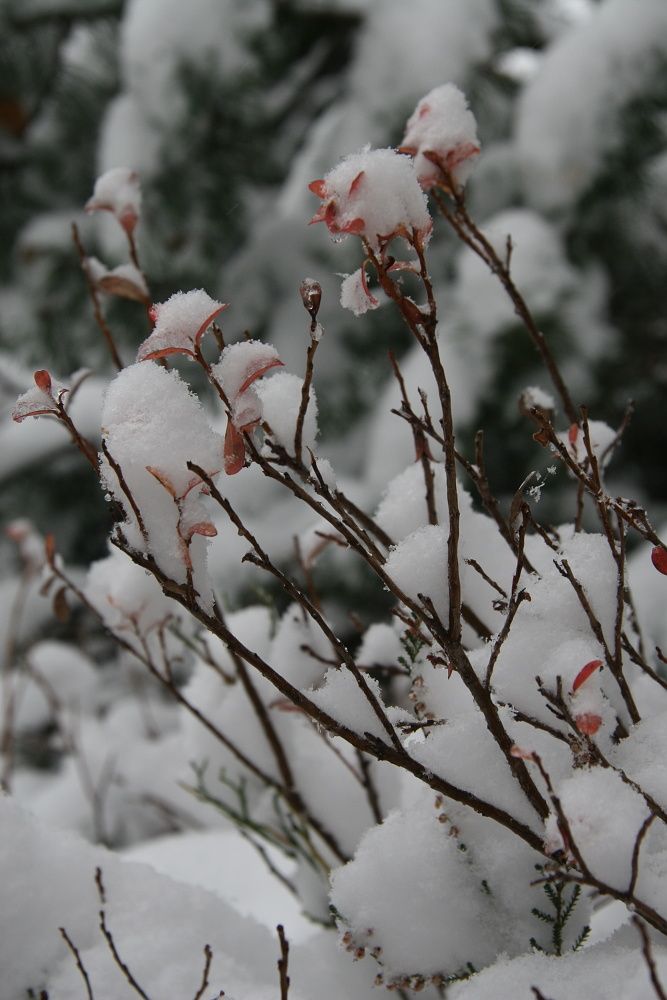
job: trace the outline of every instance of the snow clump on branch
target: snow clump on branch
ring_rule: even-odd
[[[222,467],[222,439],[212,429],[201,405],[175,371],[168,371],[153,363],[141,363],[124,369],[109,386],[103,409],[104,454],[100,466],[103,483],[123,508],[127,519],[122,530],[133,547],[152,556],[160,570],[179,584],[185,584],[190,575],[204,605],[209,604],[210,590],[204,563],[205,548],[199,536],[212,537],[216,531],[201,503],[202,481],[186,466],[189,460],[214,476]]]
[[[93,194],[86,204],[84,209],[89,213],[102,210],[111,212],[125,231],[129,234],[133,233],[139,219],[141,204],[141,192],[138,175],[135,171],[125,167],[116,167],[107,171],[97,179],[94,187]]]
[[[367,148],[344,159],[322,179],[313,181],[308,188],[323,201],[310,223],[323,221],[334,236],[352,234],[362,236],[374,251],[379,251],[395,236],[411,236],[413,232],[425,242],[430,235],[432,224],[425,197],[420,187],[410,158],[390,149],[371,150]]]
[[[465,96],[454,84],[449,83],[432,90],[420,100],[407,125],[400,151],[414,156],[417,178],[425,191],[444,181],[442,167],[447,172],[457,187],[462,188],[470,175],[476,158],[480,151],[476,128],[476,120],[469,108]]]
[[[171,354],[179,353],[195,358],[201,339],[219,313],[227,308],[227,304],[214,300],[202,288],[185,292],[177,292],[164,302],[151,306],[150,314],[155,326],[148,338],[140,345],[137,354],[137,361],[163,358]]]

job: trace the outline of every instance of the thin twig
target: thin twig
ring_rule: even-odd
[[[95,1000],[88,973],[83,963],[79,950],[70,937],[64,927],[59,927],[59,931],[74,958],[76,964],[85,986],[88,1000]]]
[[[106,895],[101,867],[96,867],[95,880],[101,905],[99,913],[99,926],[116,964],[122,972],[127,982],[137,994],[145,1000],[150,1000],[150,998],[138,983],[127,965],[120,956],[112,934],[107,925],[105,908],[106,900]]]
[[[277,964],[279,976],[280,992],[280,1000],[288,1000],[288,994],[290,983],[290,979],[288,975],[289,942],[286,938],[283,925],[279,924],[276,928],[280,944],[281,954]]]
[[[632,916],[632,922],[637,929],[642,939],[642,952],[649,974],[654,991],[658,1000],[667,1000],[667,996],[658,976],[657,969],[653,955],[650,938],[646,929],[643,923],[637,916]]]
[[[201,983],[193,999],[194,1000],[201,1000],[202,997],[209,983],[209,975],[213,952],[209,944],[205,944],[204,949],[204,966],[202,974]]]
[[[71,227],[73,241],[79,257],[81,267],[92,304],[95,320],[102,334],[114,364],[118,371],[122,371],[124,366],[117,349],[110,329],[104,317],[101,307],[97,290],[88,270],[86,253],[82,243],[77,225],[73,222]]]

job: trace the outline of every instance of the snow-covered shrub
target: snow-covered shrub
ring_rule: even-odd
[[[151,679],[142,734],[137,716],[107,702],[98,705],[90,689],[90,664],[75,658],[64,669],[62,649],[35,647],[24,714],[11,708],[13,728],[44,723],[37,694],[57,687],[54,724],[76,711],[82,716],[77,745],[69,748],[68,766],[79,760],[96,808],[99,835],[123,808],[135,808],[122,829],[112,823],[110,841],[120,842],[148,822],[143,805],[159,770],[162,812],[181,821],[188,802],[203,815],[230,820],[257,849],[322,930],[310,954],[325,984],[319,995],[362,1000],[372,984],[431,996],[485,997],[496,968],[503,984],[499,996],[517,996],[527,983],[537,997],[560,959],[570,998],[665,996],[658,982],[667,969],[667,801],[664,792],[665,656],[647,649],[629,588],[627,548],[633,536],[650,545],[655,588],[664,587],[665,546],[636,502],[606,492],[605,469],[622,436],[577,406],[543,332],[511,273],[511,242],[504,253],[476,226],[463,187],[478,152],[476,124],[462,94],[452,85],[431,91],[409,120],[402,151],[362,149],[309,185],[321,203],[313,219],[357,247],[359,270],[344,279],[341,302],[359,316],[378,303],[366,282],[371,274],[384,299],[398,311],[430,376],[415,392],[392,357],[401,403],[395,421],[412,437],[412,461],[396,475],[390,461],[384,496],[366,496],[339,484],[329,460],[319,454],[314,383],[321,289],[314,279],[303,279],[305,374],[273,370],[284,365],[272,345],[246,338],[228,343],[215,321],[224,306],[201,289],[185,291],[146,311],[151,328],[134,362],[116,375],[105,393],[99,454],[73,422],[68,406],[73,391],[42,369],[18,401],[14,417],[46,417],[62,423],[100,478],[115,520],[110,539],[114,554],[94,565],[82,585],[63,566],[52,539],[46,545],[44,589],[55,589],[60,610],[66,592],[111,630],[127,658],[135,658]],[[540,356],[554,395],[528,386],[521,405],[533,423],[536,462],[507,509],[495,497],[480,438],[474,455],[465,454],[454,434],[456,389],[439,328],[439,304],[428,262],[428,245],[435,222],[449,226],[498,280]],[[392,608],[385,621],[360,622],[361,642],[355,642],[317,588],[328,559],[361,563],[380,591],[388,592]],[[69,973],[62,972],[66,945],[84,977],[106,976],[104,942],[84,936],[80,908],[96,904],[63,892],[63,905],[72,905],[83,954],[69,941],[38,950],[32,981],[15,974],[17,989],[47,986],[63,997]],[[227,545],[232,531],[243,540],[242,560],[274,584],[282,599],[226,613],[218,589],[216,547]],[[111,210],[125,232],[131,262],[140,202],[132,174],[102,177],[88,208]],[[537,520],[536,502],[560,467],[571,477],[574,523],[552,527]],[[182,946],[169,959],[162,943],[147,963],[135,943],[130,949],[146,991],[163,991],[165,963],[182,963]],[[615,900],[637,924],[584,950],[591,924]],[[358,961],[355,986],[342,967],[328,980],[330,960],[323,956],[335,926],[345,950]],[[234,971],[247,999],[265,997],[265,958],[249,982],[245,951]],[[206,382],[198,400],[186,379],[193,368],[170,368],[174,354],[185,355]],[[178,799],[165,788],[164,761],[194,797]],[[280,1000],[287,999],[287,951],[281,934]],[[116,739],[103,799],[104,740]],[[208,935],[209,908],[184,896]],[[129,935],[138,934],[126,907],[117,916]],[[618,981],[621,951],[631,971],[626,984]],[[597,515],[598,531],[584,530],[584,514]],[[101,934],[123,972],[101,917]],[[251,515],[263,504],[273,513],[261,521]],[[70,704],[75,677],[80,688],[77,709]],[[293,997],[307,994],[294,974]]]

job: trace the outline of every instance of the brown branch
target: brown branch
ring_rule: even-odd
[[[657,968],[655,962],[652,952],[650,937],[642,921],[636,915],[632,917],[632,923],[637,929],[642,940],[642,952],[649,974],[654,991],[658,1000],[667,1000],[667,996],[658,976]]]
[[[319,343],[319,338],[311,333],[310,343],[307,351],[307,355],[305,376],[303,381],[300,405],[297,417],[294,440],[294,449],[295,459],[297,463],[301,464],[302,460],[302,449],[303,429],[306,413],[310,400],[310,392],[314,369],[314,359]]]
[[[144,1000],[150,1000],[150,998],[138,983],[127,965],[123,960],[117,948],[112,934],[107,925],[105,908],[106,896],[101,867],[96,867],[95,879],[101,906],[99,913],[99,926],[114,960],[116,964],[133,990]]]
[[[640,715],[626,679],[623,673],[622,664],[617,661],[606,640],[601,624],[594,611],[584,587],[574,574],[566,558],[560,561],[554,560],[556,567],[563,577],[569,581],[576,594],[589,622],[592,631],[604,651],[605,660],[612,674],[616,680],[632,722],[636,723],[640,721]]]
[[[514,306],[515,312],[522,322],[539,353],[563,406],[565,412],[572,423],[577,423],[578,416],[571,397],[555,359],[544,336],[525,301],[512,279],[508,261],[504,262],[497,253],[495,249],[473,220],[468,211],[464,191],[452,183],[450,173],[437,154],[426,153],[427,158],[431,159],[441,170],[454,202],[454,213],[450,211],[437,189],[432,190],[433,197],[443,216],[459,236],[499,279]]]
[[[209,944],[205,944],[204,949],[204,966],[202,974],[201,983],[193,999],[194,1000],[201,1000],[207,987],[209,984],[209,975],[212,958],[212,950]]]
[[[66,944],[74,958],[76,964],[84,984],[88,1000],[94,1000],[94,994],[91,985],[89,976],[81,958],[80,952],[77,947],[71,939],[64,927],[59,927],[59,931]]]
[[[650,814],[644,821],[635,839],[632,856],[631,867],[631,876],[628,888],[628,894],[633,896],[639,873],[639,860],[641,847],[650,827],[656,818],[656,814]]]
[[[124,366],[117,349],[110,329],[104,317],[101,307],[97,290],[88,270],[87,263],[87,256],[81,240],[77,225],[73,222],[71,228],[73,241],[77,251],[88,292],[93,308],[94,318],[102,334],[114,364],[118,371],[122,371]]]

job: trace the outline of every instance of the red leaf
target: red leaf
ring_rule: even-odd
[[[229,307],[229,303],[223,303],[215,309],[205,320],[200,326],[197,331],[194,338],[194,343],[198,346],[200,341],[208,328],[209,328],[213,321],[221,312]]]
[[[341,226],[341,231],[347,233],[355,235],[363,233],[365,229],[365,223],[364,218],[356,217],[342,227]]]
[[[55,539],[53,534],[47,534],[44,540],[45,544],[45,556],[49,565],[52,565],[56,554]]]
[[[579,429],[578,425],[576,423],[572,423],[568,431],[568,441],[573,447],[576,443],[578,437]]]
[[[594,672],[603,667],[603,661],[599,659],[594,659],[586,664],[578,673],[572,685],[572,693],[575,693],[588,679]]]
[[[177,499],[177,494],[174,486],[168,476],[157,468],[150,466],[146,466],[146,470],[167,490],[174,499]]]
[[[47,370],[38,370],[34,372],[34,380],[37,387],[42,391],[50,395],[52,385],[51,376]]]
[[[652,549],[651,556],[652,562],[657,571],[664,575],[667,575],[667,550],[661,546],[656,546]]]
[[[318,179],[309,183],[308,187],[310,191],[314,193],[318,197],[323,199],[326,195],[326,185],[324,179]]]
[[[361,170],[355,177],[352,181],[347,195],[351,196],[357,192],[365,176],[365,171]]]
[[[241,434],[234,425],[232,421],[228,420],[225,436],[224,445],[224,469],[226,474],[231,475],[237,474],[243,469],[245,462],[245,446],[243,438]]]
[[[217,536],[217,530],[213,524],[209,522],[198,522],[191,526],[190,526],[187,532],[187,536],[188,542],[195,534],[209,537],[213,537]]]
[[[119,217],[119,221],[123,229],[129,234],[131,234],[135,228],[138,221],[138,216],[136,212],[133,208],[129,207],[123,210]]]
[[[602,724],[602,719],[599,715],[589,712],[575,716],[575,723],[579,732],[588,735],[594,735],[599,729]]]
[[[243,382],[239,388],[238,395],[246,391],[252,383],[273,367],[284,366],[283,362],[277,358],[273,358],[267,362],[262,364],[255,369],[251,369]]]
[[[184,347],[164,347],[141,356],[140,361],[153,360],[158,360],[173,354],[180,354],[189,356],[195,358],[194,352]]]
[[[52,609],[57,620],[61,623],[67,623],[70,618],[70,611],[66,596],[67,588],[63,586],[56,591],[52,603]]]

